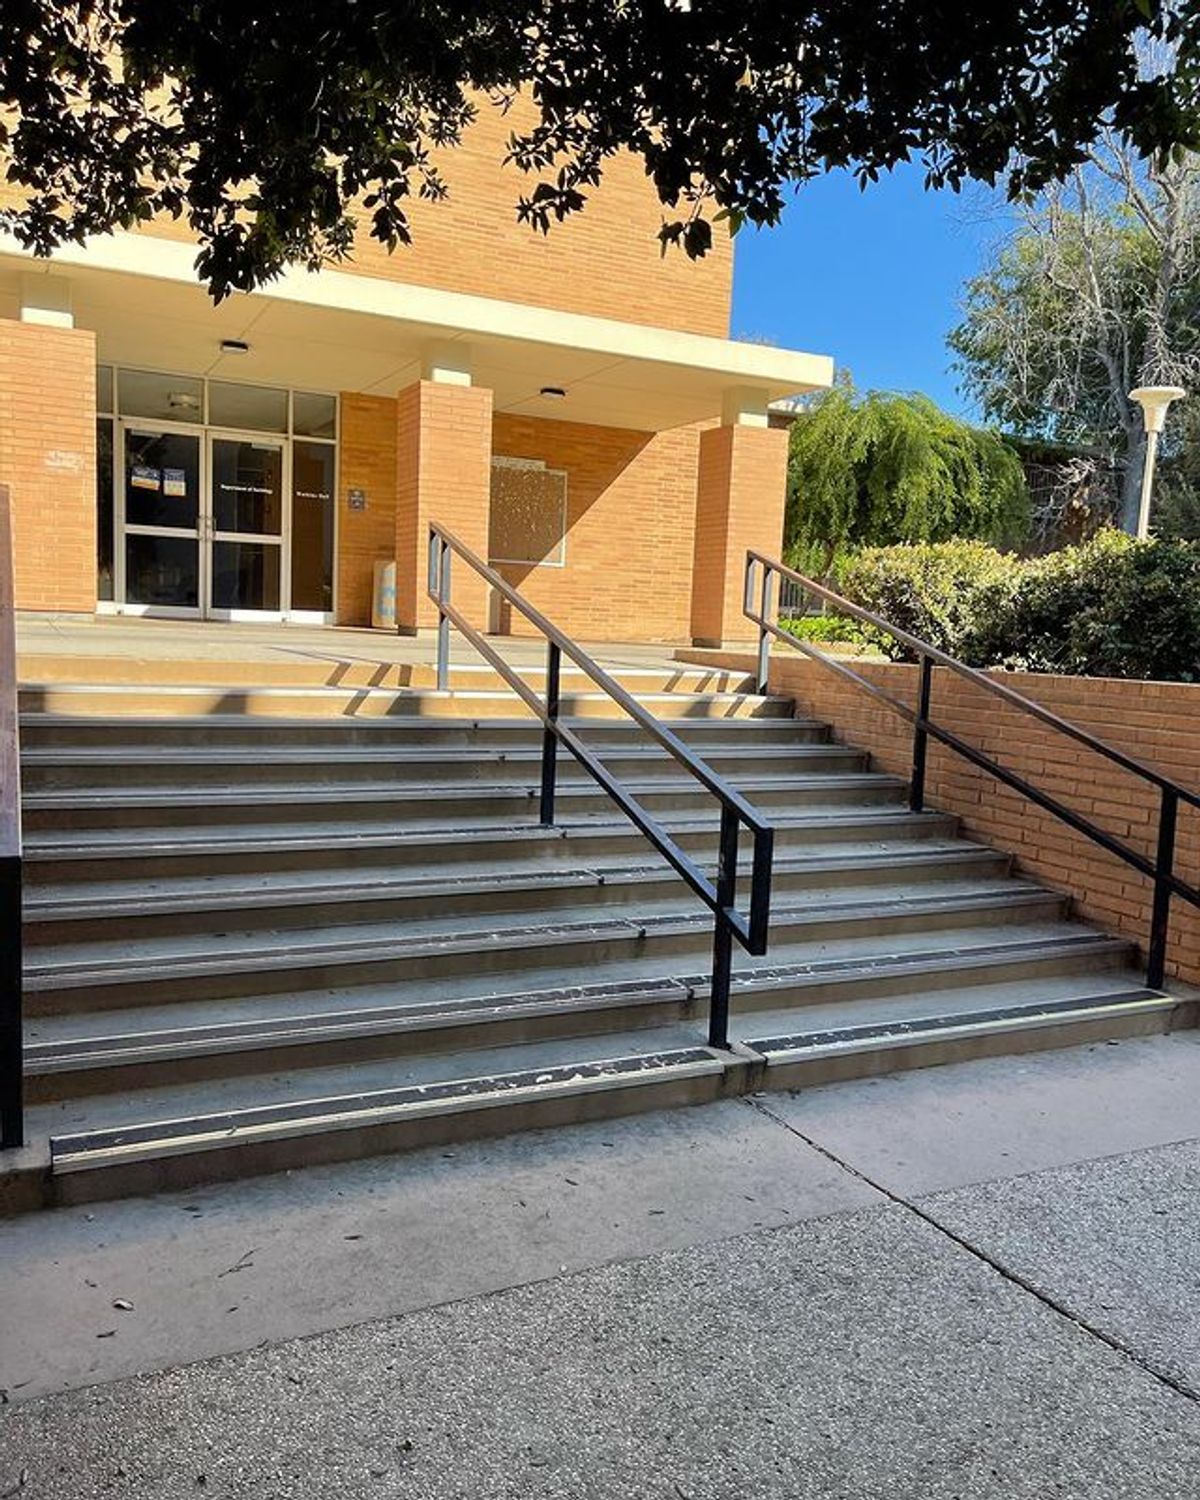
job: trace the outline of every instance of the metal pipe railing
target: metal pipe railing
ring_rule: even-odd
[[[741,795],[630,695],[617,681],[494,570],[441,525],[430,525],[428,593],[438,609],[437,684],[443,690],[449,686],[449,630],[452,623],[522,700],[543,726],[539,819],[544,826],[554,826],[558,748],[565,747],[714,914],[713,965],[709,1012],[709,1045],[727,1050],[733,941],[755,956],[767,951],[774,830]],[[561,661],[566,656],[721,804],[716,881],[712,880],[658,821],[629,792],[561,717]],[[451,556],[457,556],[528,621],[547,641],[546,689],[544,698],[531,688],[453,602]],[[753,839],[748,908],[743,916],[736,903],[740,833],[745,826]]]
[[[744,615],[758,627],[757,684],[760,693],[768,689],[770,641],[779,639],[852,683],[914,725],[909,807],[916,813],[924,808],[927,747],[930,737],[1048,812],[1154,882],[1152,916],[1147,948],[1147,985],[1158,990],[1164,983],[1172,896],[1200,907],[1200,891],[1174,874],[1177,815],[1180,802],[1200,809],[1200,795],[977,669],[971,667],[781,563],[751,549],[746,556]],[[1160,803],[1155,856],[1151,859],[935,722],[931,715],[934,665],[950,671],[1159,789]],[[916,709],[827,653],[781,629],[770,614],[772,579],[785,580],[848,616],[892,636],[917,660],[920,674]],[[757,586],[761,600],[757,614],[753,603]]]
[[[0,1149],[17,1148],[24,1144],[22,1010],[22,855],[18,702],[11,514],[8,488],[0,485]]]

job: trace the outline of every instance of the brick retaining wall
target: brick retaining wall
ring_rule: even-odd
[[[969,836],[1014,853],[1025,873],[1074,896],[1080,917],[1145,945],[1150,921],[1151,883],[1095,844],[958,756],[930,741],[926,784],[928,805],[958,813]],[[1159,794],[1136,777],[952,673],[936,669],[931,712],[935,721],[1153,859]],[[1200,788],[1200,685],[1084,678],[997,672],[994,676],[1061,716],[1195,790]],[[795,698],[799,710],[833,724],[838,739],[869,750],[879,768],[908,777],[911,767],[912,726],[864,692],[820,665],[778,646],[772,653],[771,690]],[[1176,899],[1173,903],[1168,971],[1188,983],[1200,984],[1200,910]],[[1180,808],[1176,868],[1180,877],[1200,887],[1200,810]],[[854,662],[856,671],[914,706],[918,668],[906,664]],[[753,669],[749,656],[704,652],[702,660]]]

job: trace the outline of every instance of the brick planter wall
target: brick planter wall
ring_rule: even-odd
[[[928,805],[958,813],[969,836],[1014,853],[1023,872],[1074,896],[1080,917],[1145,945],[1150,924],[1151,882],[1012,790],[930,740],[926,789]],[[944,727],[1153,859],[1159,794],[1144,782],[979,688],[942,669],[935,669],[931,716]],[[1200,789],[1200,685],[1080,678],[997,672],[996,677],[1053,712],[1168,775],[1191,790]],[[839,739],[870,751],[880,769],[910,776],[912,727],[858,687],[780,645],[772,651],[771,690],[796,699],[799,710],[832,724]],[[1200,910],[1176,899],[1172,904],[1168,973],[1200,986]],[[1175,870],[1181,878],[1200,887],[1200,810],[1180,806]],[[856,671],[915,707],[918,668],[906,664],[854,662]],[[752,668],[751,657],[706,652],[703,659]]]

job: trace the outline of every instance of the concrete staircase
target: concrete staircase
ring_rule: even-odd
[[[28,1147],[0,1166],[0,1203],[12,1209],[114,1196],[468,1138],[977,1056],[1159,1031],[1180,1020],[1180,1002],[1143,988],[1130,945],[1070,922],[1066,899],[1013,876],[1007,856],[960,839],[951,816],[907,812],[903,786],[781,700],[755,697],[741,680],[686,668],[619,675],[778,826],[771,948],[760,960],[736,953],[732,1052],[704,1046],[711,916],[567,756],[560,767],[559,828],[536,826],[540,730],[479,670],[456,679],[454,692],[365,682],[278,685],[47,683],[23,690]],[[715,857],[715,802],[602,697],[564,678],[564,714],[688,850]]]

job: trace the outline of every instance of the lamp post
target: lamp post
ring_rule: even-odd
[[[1135,388],[1129,394],[1129,399],[1142,407],[1146,444],[1138,519],[1136,533],[1137,539],[1147,539],[1149,528],[1152,487],[1159,434],[1163,429],[1168,408],[1172,402],[1187,394],[1182,388],[1173,386]]]

